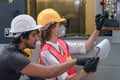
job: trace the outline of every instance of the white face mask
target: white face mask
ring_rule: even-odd
[[[65,36],[66,30],[65,26],[63,25],[61,25],[61,29],[60,27],[58,37],[62,37]]]

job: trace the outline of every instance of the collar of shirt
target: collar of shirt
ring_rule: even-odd
[[[55,43],[48,41],[46,41],[46,43],[51,45],[59,52],[63,55],[63,49],[62,51],[61,47],[59,43]]]

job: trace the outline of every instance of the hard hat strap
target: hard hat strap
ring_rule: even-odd
[[[13,36],[15,38],[19,37],[22,33],[23,32],[19,33],[14,33]]]
[[[45,30],[49,28],[50,26],[55,24],[57,22],[50,22],[52,23],[48,23],[44,28],[41,29],[44,30]]]

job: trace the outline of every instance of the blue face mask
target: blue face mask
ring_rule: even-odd
[[[65,36],[66,30],[65,26],[63,25],[61,25],[61,29],[60,27],[58,37],[62,37]]]

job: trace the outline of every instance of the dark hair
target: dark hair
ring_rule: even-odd
[[[40,30],[40,35],[41,47],[42,48],[45,43],[46,40],[47,42],[50,38],[51,36],[51,32],[50,34],[52,28],[54,28],[56,24],[56,22],[54,23],[49,25],[48,29],[41,31]]]
[[[24,37],[22,38],[29,39],[29,34],[33,31],[29,31],[27,32],[23,32],[19,37],[15,38],[14,37],[12,43],[19,44],[17,43],[21,43],[20,38],[22,36]],[[15,35],[14,33],[13,35]]]

